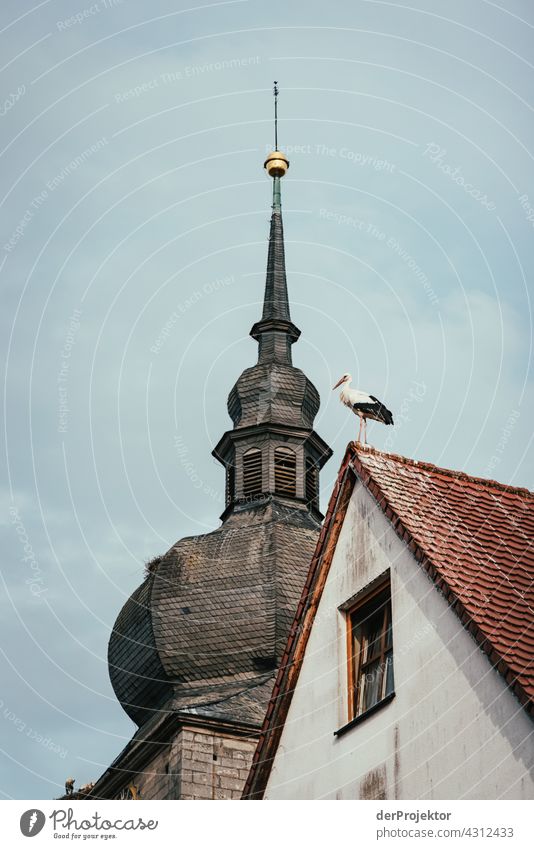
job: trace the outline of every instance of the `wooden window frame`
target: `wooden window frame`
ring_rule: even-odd
[[[319,477],[318,470],[318,466],[316,462],[313,458],[308,456],[305,461],[305,497],[308,504],[312,506],[317,506],[318,502],[318,483]]]
[[[283,497],[294,498],[297,494],[297,454],[292,448],[278,445],[274,451],[274,488],[275,494]],[[290,461],[290,465],[284,465],[284,461]]]
[[[391,631],[391,646],[386,645],[387,632],[392,626],[391,587],[389,576],[379,581],[358,597],[357,601],[345,608],[346,618],[347,650],[348,694],[348,705],[349,725],[373,712],[382,704],[388,703],[394,697],[394,654],[393,635]],[[362,647],[357,655],[355,651],[354,629],[373,616],[383,602],[384,608],[380,639],[379,651],[363,662]],[[381,694],[377,700],[367,707],[358,711],[358,702],[360,698],[361,674],[368,668],[378,661],[378,666],[382,669]],[[386,656],[391,651],[393,680],[393,691],[387,694],[385,690],[387,667]]]
[[[235,481],[236,477],[235,472],[235,467],[234,463],[230,463],[227,467],[226,482],[226,494],[225,503],[227,507],[234,502],[235,498]]]
[[[247,449],[243,455],[242,464],[243,486],[242,484],[243,498],[248,499],[253,499],[262,494],[263,488],[263,454],[262,449],[254,446]],[[253,459],[253,466],[248,465]]]

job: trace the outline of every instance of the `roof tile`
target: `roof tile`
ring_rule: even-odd
[[[376,484],[387,505],[386,514],[400,521],[403,529],[401,535],[413,551],[419,549],[427,553],[434,567],[436,584],[443,579],[460,601],[468,618],[506,661],[513,678],[517,677],[530,698],[534,700],[534,672],[525,667],[525,658],[534,658],[534,633],[532,626],[534,607],[534,495],[526,489],[511,487],[393,455],[385,455],[373,449],[355,448],[354,454],[365,473],[362,477]]]

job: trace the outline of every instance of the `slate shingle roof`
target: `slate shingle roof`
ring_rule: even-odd
[[[176,710],[260,725],[269,697],[272,677],[280,659],[319,531],[318,512],[313,501],[309,505],[296,499],[271,497],[262,503],[241,505],[241,496],[235,497],[236,460],[233,446],[229,455],[217,453],[219,446],[227,441],[226,433],[214,453],[234,476],[223,526],[211,533],[178,541],[168,552],[139,589],[135,591],[120,613],[109,643],[109,671],[114,691],[131,718],[140,725],[165,704]],[[244,371],[229,394],[228,409],[234,423],[232,435],[245,440],[260,433],[264,439],[276,439],[271,433],[282,425],[299,444],[304,466],[304,440],[309,443],[307,450],[320,468],[332,452],[313,431],[314,418],[319,408],[319,394],[301,370],[292,366],[291,347],[301,334],[291,320],[287,289],[281,209],[277,205],[272,212],[263,314],[250,333],[259,342],[258,364]]]
[[[262,320],[277,319],[291,321],[286,276],[283,225],[281,212],[273,210],[270,229],[265,291]]]
[[[115,623],[108,647],[108,663],[110,678],[116,694],[128,714],[138,725],[142,725],[149,717],[145,707],[156,708],[172,695],[172,688],[160,660],[152,626],[151,601],[154,577],[151,573],[140,587],[135,590],[123,607]]]
[[[298,679],[307,644],[355,481],[358,477],[373,496],[391,523],[485,653],[530,714],[534,713],[534,495],[530,491],[467,475],[351,443],[343,459],[273,688],[252,766],[243,794],[245,798],[262,798]]]
[[[230,392],[228,399],[228,411],[234,423],[235,428],[267,423],[280,424],[311,429],[320,406],[319,392],[302,371],[290,365],[280,363],[258,364],[243,372]]]
[[[305,507],[288,508],[272,500],[264,504],[232,515],[222,527],[211,533],[181,540],[165,555],[157,569],[129,599],[118,618],[109,644],[110,674],[116,695],[131,718],[139,724],[173,692],[176,705],[183,709],[193,705],[197,714],[206,703],[211,716],[219,699],[222,713],[228,717],[231,707],[237,720],[261,723],[271,688],[264,686],[266,679],[273,675],[281,656],[320,527]],[[230,694],[233,698],[232,706],[227,703]]]

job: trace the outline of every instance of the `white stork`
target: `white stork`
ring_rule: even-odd
[[[387,425],[393,425],[393,417],[391,412],[375,397],[370,395],[365,392],[351,388],[352,377],[350,373],[346,373],[340,379],[333,388],[333,390],[342,385],[343,387],[340,394],[340,400],[358,416],[360,421],[358,439],[359,443],[361,440],[363,424],[364,445],[366,443],[366,420],[369,418],[383,423]]]

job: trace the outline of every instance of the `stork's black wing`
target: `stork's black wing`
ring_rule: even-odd
[[[391,412],[377,399],[373,396],[368,396],[372,399],[373,403],[358,402],[352,405],[355,412],[363,414],[364,417],[379,421],[387,425],[393,425],[393,417]]]
[[[387,425],[394,425],[392,413],[374,396],[370,396],[375,403],[373,406],[373,409],[376,415],[377,420],[381,421]]]

